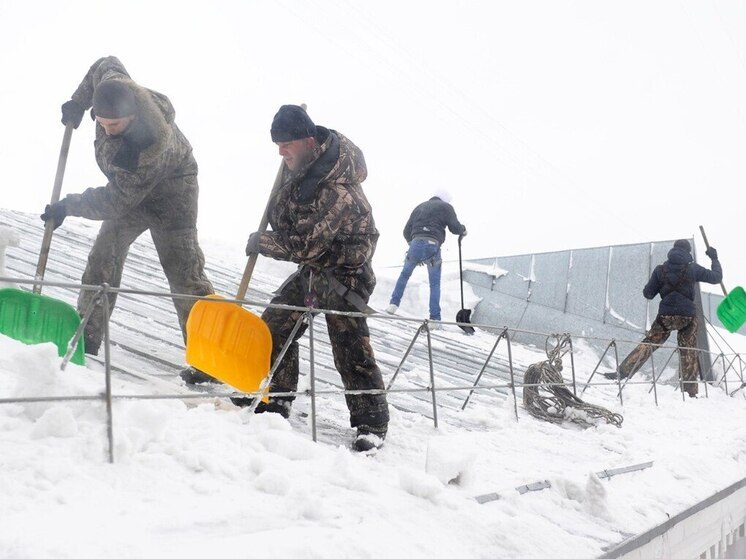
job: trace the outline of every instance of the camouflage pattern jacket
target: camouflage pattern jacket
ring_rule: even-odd
[[[98,165],[108,180],[106,186],[86,189],[83,193],[66,195],[65,202],[67,214],[97,220],[127,218],[165,229],[180,229],[196,226],[198,201],[197,164],[192,154],[192,147],[174,122],[175,112],[171,103],[165,95],[142,87],[133,82],[121,62],[116,57],[107,57],[96,60],[71,98],[85,110],[91,107],[94,89],[101,82],[107,80],[120,80],[126,82],[135,93],[137,112],[136,119],[121,136],[107,136],[101,126],[96,123],[95,154]]]
[[[273,230],[260,235],[258,251],[265,256],[306,265],[316,269],[358,268],[371,261],[379,234],[375,226],[371,207],[360,185],[367,176],[367,169],[362,151],[339,132],[317,126],[319,146],[316,157],[294,174],[284,167],[281,185],[270,200],[268,218]]]

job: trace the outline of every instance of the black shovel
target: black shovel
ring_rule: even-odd
[[[461,245],[462,236],[458,236],[459,260],[460,289],[461,295],[461,310],[457,311],[456,320],[459,324],[459,327],[468,335],[473,335],[475,331],[474,327],[465,325],[470,323],[471,309],[464,309],[463,282],[462,257]]]

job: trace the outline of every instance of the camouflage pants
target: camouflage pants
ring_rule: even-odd
[[[377,365],[370,342],[366,317],[353,317],[326,313],[325,317],[333,352],[334,362],[346,390],[368,390],[385,388],[380,370]],[[388,406],[385,394],[349,394],[345,396],[350,414],[350,424],[354,427],[361,425],[385,427],[389,420]],[[269,392],[293,392],[297,390],[299,373],[299,350],[298,341],[308,327],[304,324],[298,330],[272,380]],[[261,316],[271,331],[273,342],[272,365],[287,341],[296,323],[302,317],[303,312],[268,307]],[[309,290],[309,269],[303,269],[287,280],[271,303],[296,306],[305,306],[304,299]],[[352,312],[360,312],[351,303],[332,289],[324,275],[316,274],[312,280],[312,288],[319,298],[318,308]],[[339,281],[367,302],[375,282],[372,270],[367,265],[354,274],[336,276]],[[282,399],[292,402],[293,396]]]
[[[166,230],[150,228],[152,238],[165,274],[169,283],[171,293],[177,293],[201,296],[214,293],[212,285],[204,273],[205,258],[198,242],[196,229]],[[88,258],[88,262],[82,278],[82,284],[99,285],[106,283],[113,287],[120,286],[125,261],[131,244],[149,227],[145,224],[122,220],[104,220]],[[100,299],[96,304],[85,328],[86,340],[93,349],[97,349],[103,338],[104,314]],[[186,339],[186,322],[194,300],[175,298],[173,301],[185,341]],[[81,291],[78,301],[78,311],[82,317],[97,292],[90,291]],[[112,293],[108,295],[110,312],[113,311],[116,301],[116,294]]]
[[[672,330],[677,330],[677,340],[680,351],[680,372],[684,390],[691,396],[695,396],[698,392],[699,367],[698,352],[687,348],[697,348],[696,341],[698,326],[697,317],[662,315],[658,315],[643,340],[624,360],[618,369],[622,378],[631,376],[637,372],[659,346],[650,344],[663,344],[669,337]]]

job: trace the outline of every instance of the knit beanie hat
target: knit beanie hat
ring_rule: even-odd
[[[128,85],[118,80],[108,80],[99,83],[94,90],[93,101],[93,109],[95,116],[112,119],[122,118],[134,115],[136,111],[135,98],[134,93]]]
[[[315,125],[302,107],[295,105],[282,105],[274,118],[271,127],[271,137],[273,142],[288,142],[296,140],[316,136],[316,127]]]
[[[691,246],[689,241],[685,239],[680,239],[674,242],[674,248],[683,250],[687,252],[691,252]]]

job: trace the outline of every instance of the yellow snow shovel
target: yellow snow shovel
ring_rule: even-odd
[[[742,287],[738,286],[729,293],[721,280],[720,285],[723,291],[725,297],[720,303],[717,308],[717,316],[729,332],[733,333],[740,329],[746,321],[746,292]],[[706,248],[710,248],[702,225],[700,229]]]
[[[42,284],[35,284],[32,292],[12,288],[0,289],[0,333],[30,345],[46,342],[52,342],[58,347],[58,356],[64,356],[72,339],[80,325],[81,319],[76,309],[70,305],[60,300],[41,295]],[[66,125],[62,143],[51,201],[51,205],[59,200],[66,162],[71,140],[73,124]],[[35,277],[39,281],[43,280],[55,223],[50,219],[46,224]],[[84,346],[81,338],[70,360],[77,364],[84,364]]]
[[[271,363],[272,341],[271,334],[265,322],[259,317],[235,303],[206,300],[197,301],[190,312],[187,323],[186,361],[192,366],[229,385],[244,392],[256,392],[269,372]],[[235,299],[244,299],[258,256],[253,253],[249,258]],[[282,181],[283,164],[281,164],[258,230],[262,232],[267,230],[269,204]],[[210,299],[222,299],[216,295]]]

